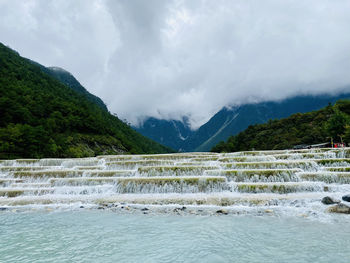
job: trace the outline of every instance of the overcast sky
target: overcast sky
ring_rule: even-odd
[[[102,98],[107,104],[110,111],[134,123],[146,116],[178,119],[185,115],[189,117],[194,128],[206,121],[224,106],[264,100],[276,100],[297,94],[335,93],[350,85],[350,0],[210,0],[206,1],[126,0],[0,0],[0,41],[16,50],[22,55],[47,66],[59,66],[69,71],[91,92]]]

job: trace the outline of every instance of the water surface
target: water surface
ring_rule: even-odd
[[[350,254],[350,229],[347,218],[341,216],[337,219],[330,222],[323,222],[295,217],[257,216],[191,216],[126,214],[118,214],[107,211],[68,211],[62,212],[26,212],[22,213],[0,212],[0,262],[263,262],[349,262]]]

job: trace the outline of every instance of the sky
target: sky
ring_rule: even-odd
[[[187,115],[193,129],[197,128],[223,107],[270,100],[278,100],[300,94],[338,93],[350,86],[350,0],[187,0],[38,0],[0,0],[0,42],[16,50],[22,55],[45,65],[62,67],[72,73],[87,90],[103,99],[111,112],[135,125],[142,122],[148,116],[164,119],[180,119]]]

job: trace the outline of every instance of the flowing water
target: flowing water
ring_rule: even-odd
[[[190,153],[155,155],[124,155],[74,159],[24,159],[0,161],[0,252],[0,262],[233,262],[260,262],[268,256],[268,262],[349,262],[350,250],[348,222],[350,215],[328,213],[328,207],[320,202],[326,195],[338,199],[350,192],[350,148],[340,149],[322,149],[287,151],[257,151],[234,153]]]

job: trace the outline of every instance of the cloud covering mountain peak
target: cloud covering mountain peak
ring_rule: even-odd
[[[171,1],[151,0],[115,1],[93,0],[88,3],[82,0],[74,1],[17,0],[9,1],[0,0],[0,25],[1,41],[17,50],[23,55],[47,65],[56,65],[73,73],[86,88],[106,101],[110,110],[134,123],[146,116],[180,120],[184,115],[188,116],[193,127],[197,127],[225,105],[281,99],[298,94],[336,93],[350,84],[350,36],[348,28],[350,24],[350,0],[330,1],[326,0],[286,1],[270,0],[204,1]]]

